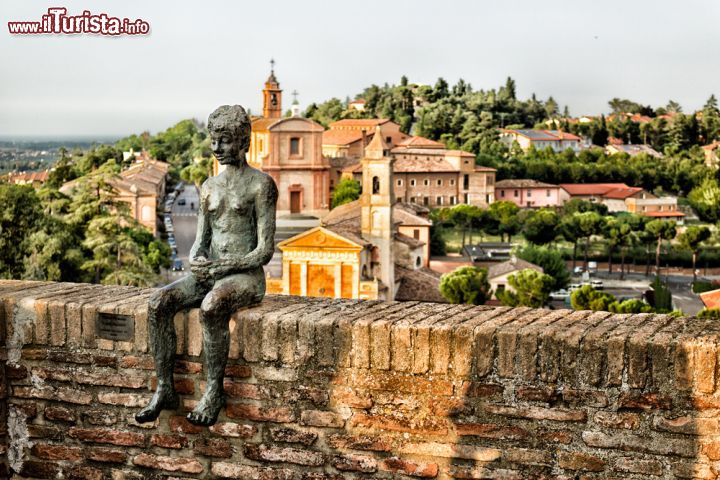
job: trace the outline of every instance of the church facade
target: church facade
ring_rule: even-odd
[[[322,156],[322,137],[324,129],[320,124],[300,116],[297,108],[293,108],[292,116],[284,117],[282,108],[282,90],[273,69],[264,85],[263,94],[263,115],[252,119],[251,143],[246,157],[250,165],[267,173],[275,180],[279,193],[277,212],[278,217],[294,214],[301,214],[320,217],[328,213],[330,204],[330,169],[328,161]],[[221,167],[214,162],[213,174],[219,173]]]

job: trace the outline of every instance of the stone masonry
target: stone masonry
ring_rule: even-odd
[[[720,393],[717,389],[718,327],[717,321],[647,314],[617,315],[606,313],[479,307],[411,302],[401,303],[268,296],[260,306],[236,312],[231,321],[232,345],[225,383],[229,404],[214,427],[198,428],[184,419],[205,388],[198,310],[179,313],[174,320],[179,333],[176,387],[184,399],[178,412],[165,412],[154,424],[136,425],[132,416],[149,398],[154,387],[153,361],[148,351],[146,305],[151,289],[0,280],[0,336],[3,341],[0,386],[0,450],[4,461],[0,478],[73,479],[97,480],[211,478],[279,480],[404,479],[715,479],[720,471]],[[132,315],[135,320],[134,340],[120,343],[97,338],[94,325],[98,312]]]

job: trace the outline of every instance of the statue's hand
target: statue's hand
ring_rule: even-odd
[[[190,268],[193,275],[202,283],[204,283],[211,280],[210,268],[213,264],[213,262],[202,256],[194,257],[190,262]]]
[[[239,270],[235,261],[224,259],[223,261],[222,259],[214,262],[208,267],[209,271],[209,275],[216,280],[238,272]]]

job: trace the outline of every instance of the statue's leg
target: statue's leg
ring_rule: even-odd
[[[148,303],[148,320],[151,349],[154,355],[156,372],[158,383],[156,391],[148,405],[136,414],[135,418],[139,423],[150,422],[155,420],[163,409],[176,409],[179,405],[179,398],[174,388],[173,375],[177,340],[173,320],[175,315],[178,311],[198,303],[204,292],[196,283],[194,277],[190,275],[181,279],[154,292],[151,296]]]
[[[230,343],[229,330],[229,321],[231,316],[238,308],[258,303],[262,300],[265,290],[265,281],[263,272],[261,268],[257,271],[228,276],[216,282],[214,287],[205,297],[201,305],[201,320],[203,328],[203,345],[207,367],[207,388],[197,406],[187,417],[189,421],[197,425],[211,425],[216,422],[220,409],[225,405],[225,397],[223,387],[223,381]]]

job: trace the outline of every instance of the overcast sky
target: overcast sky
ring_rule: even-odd
[[[257,112],[261,109],[261,87],[268,74],[270,57],[277,59],[276,74],[285,92],[284,107],[289,108],[292,90],[297,89],[302,107],[331,98],[353,96],[372,83],[397,83],[404,73],[412,82],[433,84],[440,75],[452,83],[462,77],[476,89],[499,87],[509,74],[516,80],[519,96],[553,97],[574,115],[606,112],[609,98],[624,97],[655,106],[663,105],[671,98],[680,102],[686,111],[700,108],[711,93],[720,94],[720,0],[458,0],[436,1],[366,0],[361,2],[334,0],[225,1],[69,0],[65,1],[1,0],[0,11],[0,136],[117,136],[149,130],[154,133],[190,116],[203,119],[219,104],[239,103]],[[66,6],[71,14],[80,14],[82,10],[149,21],[152,33],[137,37],[66,36],[50,35],[29,36],[9,35],[6,21],[39,20],[50,6]]]

